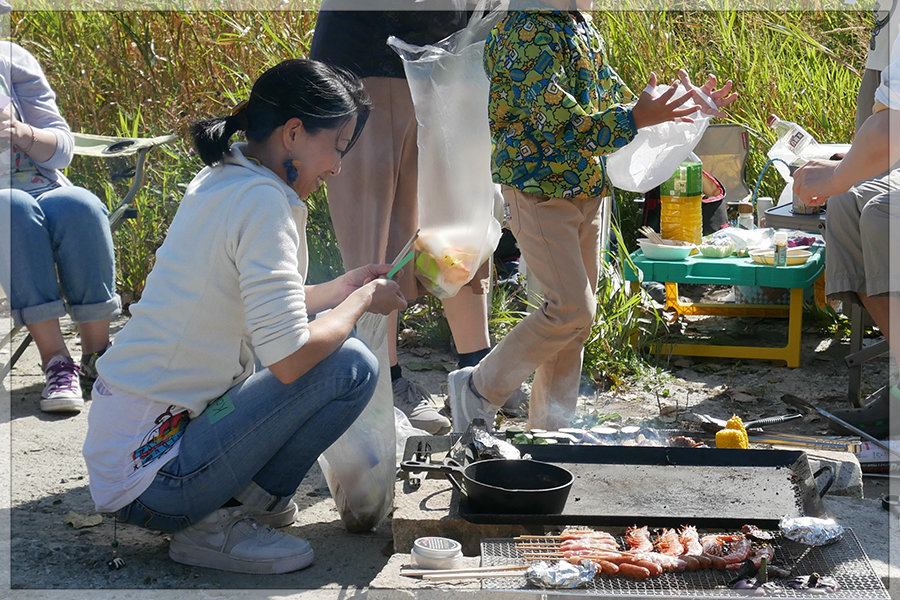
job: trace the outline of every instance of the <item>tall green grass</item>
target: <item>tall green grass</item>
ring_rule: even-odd
[[[11,16],[11,37],[37,55],[58,95],[62,112],[75,130],[112,135],[158,135],[175,131],[183,141],[151,154],[148,182],[137,200],[140,217],[127,223],[116,237],[120,290],[127,298],[138,299],[156,247],[160,244],[186,185],[201,166],[186,140],[192,120],[225,114],[249,93],[250,84],[261,71],[287,57],[307,55],[316,16],[314,12],[286,11],[260,12],[42,12],[14,12]],[[643,88],[653,69],[663,82],[672,80],[682,66],[699,82],[711,71],[722,81],[732,79],[741,98],[728,109],[725,121],[747,125],[751,145],[746,177],[752,186],[766,159],[765,152],[775,137],[765,126],[766,115],[774,113],[803,125],[822,142],[846,142],[852,138],[856,92],[867,49],[870,15],[854,12],[692,11],[634,11],[597,12],[594,19],[608,43],[610,62],[636,92]],[[596,379],[614,383],[632,369],[634,357],[625,341],[632,332],[652,324],[640,301],[630,297],[611,275],[601,289],[597,327],[586,349],[586,369]],[[311,281],[322,281],[338,272],[340,263],[323,190],[310,198]],[[112,198],[126,182],[111,184],[99,165],[78,159],[68,171],[73,180]],[[623,244],[632,248],[638,218],[630,195],[623,194],[618,206]],[[503,298],[496,300],[490,329],[500,338],[520,316]],[[434,323],[436,340],[445,336],[438,302],[426,303],[409,317]],[[776,196],[783,184],[771,168],[762,182],[760,194]]]

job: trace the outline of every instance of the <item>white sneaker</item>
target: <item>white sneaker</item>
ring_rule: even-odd
[[[47,381],[41,396],[40,409],[45,412],[79,412],[85,407],[80,382],[80,368],[70,357],[58,354],[51,357],[44,369]]]
[[[308,566],[313,562],[314,553],[310,545],[303,539],[281,533],[254,520],[240,507],[218,509],[197,523],[173,534],[169,549],[170,558],[179,563],[234,572],[257,574],[277,574],[291,572]]]
[[[248,516],[263,525],[274,528],[279,528],[288,526],[293,524],[299,513],[298,505],[292,499],[283,510],[277,512],[255,509],[245,505],[240,505]]]
[[[402,411],[408,418],[412,426],[424,430],[433,435],[442,435],[450,432],[450,421],[438,412],[432,404],[430,394],[421,386],[401,376],[392,382],[392,388],[394,405]]]
[[[451,372],[448,377],[448,383],[451,415],[453,423],[453,432],[464,432],[471,421],[478,418],[483,419],[489,428],[493,429],[499,407],[477,396],[470,387],[471,377],[475,367],[466,367]]]

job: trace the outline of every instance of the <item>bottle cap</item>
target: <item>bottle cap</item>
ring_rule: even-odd
[[[775,123],[776,123],[781,120],[774,114],[770,114],[768,117],[766,122],[768,127],[773,127]]]
[[[738,202],[738,213],[753,213],[753,205],[748,202]]]
[[[787,232],[783,231],[777,231],[774,235],[774,240],[775,244],[787,244]]]

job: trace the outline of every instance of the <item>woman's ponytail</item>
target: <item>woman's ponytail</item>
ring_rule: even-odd
[[[230,150],[230,139],[234,133],[245,128],[242,124],[241,113],[223,117],[215,118],[196,122],[191,127],[191,134],[194,147],[204,164],[208,166],[221,162],[225,154]]]

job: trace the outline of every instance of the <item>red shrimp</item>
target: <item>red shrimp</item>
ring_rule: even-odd
[[[679,556],[684,553],[684,547],[679,538],[679,536],[675,529],[664,529],[657,537],[655,544],[656,549],[663,554],[673,556]]]
[[[703,548],[699,541],[699,535],[695,526],[684,526],[680,533],[679,538],[684,548],[684,554],[691,555],[701,555],[703,552]]]
[[[768,544],[764,544],[764,545],[754,548],[748,557],[758,569],[761,565],[762,558],[766,558],[767,564],[771,563],[774,558],[775,554],[774,548]],[[728,564],[726,568],[729,569],[739,569],[743,561]]]
[[[625,536],[626,542],[630,550],[641,552],[649,552],[653,550],[653,545],[650,539],[649,531],[647,525],[640,528],[635,526],[626,529]]]
[[[700,538],[699,542],[705,553],[716,556],[723,556],[725,553],[725,546],[746,538],[742,534],[734,535],[711,534]]]
[[[728,549],[727,553],[722,556],[723,559],[728,565],[741,562],[749,556],[753,542],[747,538],[743,538],[732,544]]]

